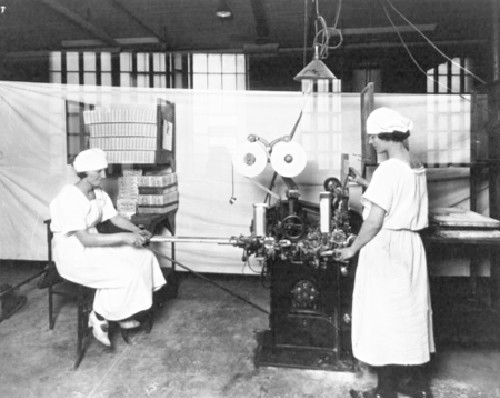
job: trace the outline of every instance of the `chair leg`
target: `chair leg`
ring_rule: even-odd
[[[88,298],[86,294],[85,287],[81,286],[78,286],[78,298],[77,331],[77,348],[76,357],[73,366],[73,370],[77,370],[85,354],[87,348],[84,344],[84,339],[88,331],[88,315],[90,311]]]
[[[53,311],[53,289],[51,285],[48,288],[48,295],[49,315],[49,329],[52,330],[54,326]]]
[[[120,328],[120,333],[122,337],[123,340],[128,344],[130,344],[129,332],[128,329],[126,329]],[[118,327],[120,327],[119,324]]]

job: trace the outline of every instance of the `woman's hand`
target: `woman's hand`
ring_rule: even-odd
[[[364,187],[368,187],[369,184],[367,180],[361,177],[361,173],[353,168],[351,167],[349,167],[349,171],[348,176],[350,180],[355,182],[360,185]]]
[[[355,169],[351,167],[349,167],[349,169],[348,176],[350,180],[355,181],[359,178],[361,177],[361,173]]]
[[[126,244],[138,247],[142,247],[145,242],[149,241],[147,237],[142,235],[142,231],[138,232],[125,233],[125,240],[124,238],[125,244]]]
[[[145,237],[147,241],[149,241],[153,235],[150,231],[143,229],[145,230],[140,230],[140,232],[139,232],[141,236]]]
[[[336,249],[335,251],[340,254],[338,254],[337,260],[344,261],[348,260],[354,257],[356,253],[352,248],[348,247],[349,248]]]

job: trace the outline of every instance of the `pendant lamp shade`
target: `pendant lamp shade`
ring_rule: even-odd
[[[297,74],[294,78],[295,81],[301,81],[306,79],[314,81],[321,80],[333,80],[337,79],[335,76],[328,68],[319,58],[319,46],[315,44],[314,49],[314,53],[313,60]]]

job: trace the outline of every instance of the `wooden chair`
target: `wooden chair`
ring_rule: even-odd
[[[95,294],[95,289],[64,279],[59,274],[55,263],[52,257],[52,239],[53,235],[50,229],[50,219],[44,221],[47,227],[48,258],[44,280],[44,286],[38,287],[46,287],[48,291],[49,321],[49,329],[53,329],[55,322],[53,299],[54,295],[58,295],[70,298],[77,301],[77,347],[76,356],[73,365],[74,370],[78,369],[87,347],[84,344],[84,339],[91,335],[88,325],[88,321],[89,315],[92,310],[93,299]],[[152,308],[136,316],[141,322],[141,329],[149,333],[153,325],[154,311],[161,306],[155,299]],[[129,330],[120,328],[120,333],[123,339],[126,343],[130,343],[129,334]],[[109,335],[111,343],[113,329],[119,324],[115,322],[110,322]],[[104,226],[102,233],[107,233],[116,232],[108,229]]]
[[[50,229],[50,219],[44,221],[47,227],[48,259],[44,279],[48,291],[49,321],[49,329],[52,330],[55,324],[53,300],[54,295],[60,295],[77,301],[77,347],[75,359],[73,363],[73,370],[78,369],[86,350],[86,345],[84,345],[84,339],[89,335],[88,320],[89,315],[92,309],[92,303],[96,290],[74,282],[66,280],[60,276],[52,257],[52,232]]]

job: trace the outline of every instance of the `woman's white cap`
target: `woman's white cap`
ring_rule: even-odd
[[[413,124],[411,120],[403,116],[399,113],[391,109],[385,107],[381,107],[372,111],[367,119],[367,134],[391,133],[394,131],[407,132],[413,128]]]
[[[94,171],[108,168],[108,163],[106,157],[106,153],[102,150],[98,148],[90,148],[92,149],[85,150],[79,153],[73,163],[73,166],[76,171],[77,172]]]

